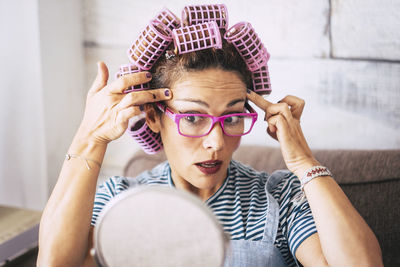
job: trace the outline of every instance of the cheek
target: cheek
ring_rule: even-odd
[[[171,119],[167,118],[167,119],[162,120],[162,126],[161,131],[162,141],[164,145],[167,150],[172,151],[180,155],[186,151],[190,148],[198,146],[199,140],[198,138],[191,138],[180,135],[177,128],[176,124]]]
[[[237,150],[239,148],[241,141],[241,137],[237,137],[238,139],[239,140],[235,140],[235,142],[233,146],[234,147],[233,152]]]
[[[227,137],[225,144],[230,153],[232,153],[237,150],[240,145],[241,141],[241,137]]]

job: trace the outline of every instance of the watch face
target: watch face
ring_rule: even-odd
[[[184,191],[170,188],[152,186],[154,187],[140,187],[128,190],[113,198],[102,211],[94,232],[95,256],[97,261],[103,266],[115,267],[126,266],[171,266],[175,267],[180,266],[222,266],[225,258],[225,252],[228,242],[220,224],[208,207],[199,199],[193,195]]]

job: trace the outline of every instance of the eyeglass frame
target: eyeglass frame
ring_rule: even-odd
[[[215,123],[219,122],[222,130],[224,134],[228,136],[235,137],[246,135],[251,132],[254,125],[258,118],[258,115],[254,109],[246,102],[244,107],[251,113],[234,113],[221,116],[213,116],[208,114],[194,113],[188,114],[190,113],[181,113],[183,114],[173,112],[169,107],[158,102],[154,104],[156,104],[158,108],[176,123],[179,134],[186,137],[192,137],[197,138],[205,136],[209,134],[214,127]],[[205,134],[196,136],[189,135],[183,134],[180,130],[179,123],[180,119],[189,116],[196,116],[207,117],[212,119],[212,123],[209,130]],[[238,135],[231,135],[226,133],[224,127],[224,123],[223,122],[225,118],[233,116],[245,116],[251,115],[252,120],[252,124],[249,130],[245,133]]]

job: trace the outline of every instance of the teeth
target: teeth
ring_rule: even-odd
[[[214,167],[218,164],[216,163],[200,163],[201,166],[206,167]]]

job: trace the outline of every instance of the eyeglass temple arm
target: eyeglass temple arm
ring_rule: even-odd
[[[160,111],[165,112],[166,106],[164,106],[161,104],[157,102],[158,103],[155,103],[157,107],[158,107]]]
[[[155,103],[160,110],[160,111],[164,113],[173,120],[175,121],[176,120],[175,118],[175,114],[174,114],[169,110],[167,106],[162,104],[158,102],[156,103]]]

